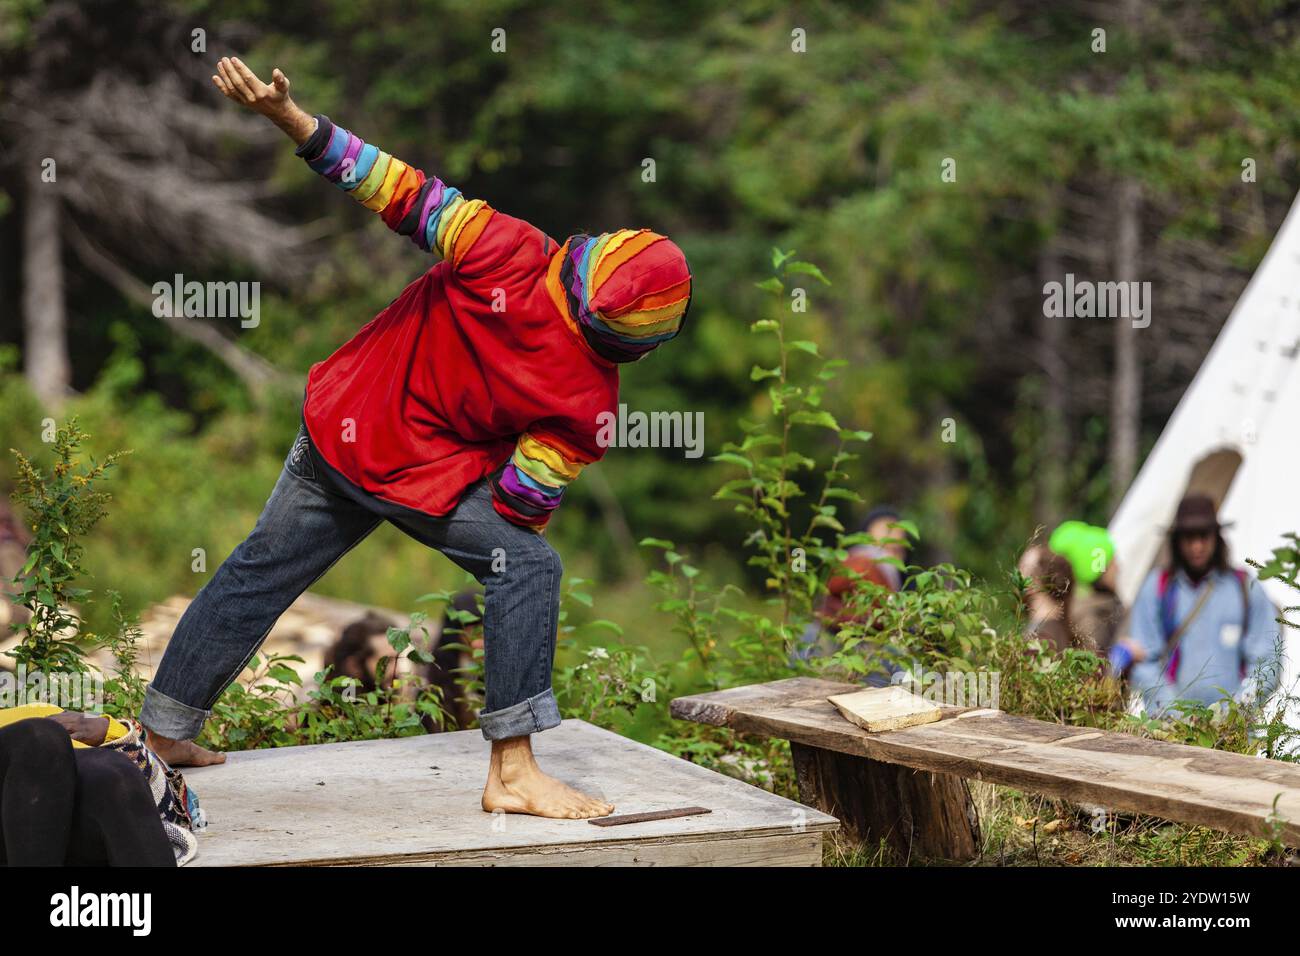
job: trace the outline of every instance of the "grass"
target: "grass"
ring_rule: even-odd
[[[1300,857],[1273,849],[1268,841],[1228,834],[1200,826],[1190,826],[1141,815],[1111,814],[1104,818],[1076,804],[979,781],[967,781],[981,824],[982,847],[978,858],[965,864],[917,858],[903,860],[886,845],[855,845],[835,836],[826,841],[822,860],[825,866],[843,867],[960,865],[971,866],[1057,866],[1068,867],[1113,866],[1155,867],[1166,866],[1300,866]]]

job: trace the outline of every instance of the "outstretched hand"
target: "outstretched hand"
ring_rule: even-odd
[[[277,68],[273,69],[270,84],[264,83],[239,58],[223,57],[218,61],[217,74],[212,76],[213,83],[227,98],[270,119],[301,145],[311,134],[314,127],[313,118],[297,107],[289,95],[290,82],[283,72]]]
[[[290,84],[286,76],[277,68],[273,70],[271,84],[264,83],[238,58],[224,57],[217,63],[218,74],[212,77],[213,82],[226,97],[265,116],[272,117],[283,110],[290,101],[288,93]]]

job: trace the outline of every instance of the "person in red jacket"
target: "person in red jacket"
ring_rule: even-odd
[[[237,59],[223,58],[212,81],[225,96],[269,118],[293,139],[308,166],[381,217],[390,228],[441,259],[308,376],[300,431],[257,525],[196,597],[178,625],[146,695],[141,717],[155,749],[171,764],[203,764],[225,759],[193,743],[217,699],[250,660],[274,622],[293,600],[385,519],[444,554],[484,584],[485,689],[479,727],[493,746],[483,809],[573,818],[607,815],[614,808],[543,774],[533,758],[529,735],[556,726],[561,720],[551,687],[562,565],[542,533],[571,481],[603,455],[599,423],[618,406],[618,366],[642,357],[679,333],[689,307],[692,275],[677,245],[646,228],[573,235],[561,242],[381,150],[322,115],[305,114],[288,95],[289,82],[278,69],[266,85]]]

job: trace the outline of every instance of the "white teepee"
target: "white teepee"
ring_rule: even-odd
[[[1234,565],[1243,566],[1245,557],[1265,561],[1287,532],[1300,532],[1300,307],[1300,202],[1297,198],[1271,246],[1123,500],[1109,527],[1116,546],[1121,597],[1128,607],[1160,552],[1180,497],[1189,489],[1204,491],[1220,503],[1220,521],[1234,525],[1224,532]],[[1281,686],[1300,693],[1297,677],[1300,642],[1294,629],[1286,629],[1288,648]],[[1263,583],[1267,594],[1277,607],[1300,604],[1300,594],[1274,579]]]

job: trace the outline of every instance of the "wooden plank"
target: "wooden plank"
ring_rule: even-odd
[[[851,693],[830,695],[828,699],[848,721],[872,733],[899,729],[937,721],[943,717],[942,708],[921,698],[901,686],[862,689]]]
[[[819,832],[794,832],[787,835],[752,837],[735,835],[719,839],[681,839],[659,838],[633,841],[608,841],[595,847],[540,848],[525,855],[512,850],[463,851],[453,856],[440,856],[436,858],[368,861],[346,861],[349,866],[375,865],[390,866],[524,866],[591,867],[605,866],[744,867],[805,867],[821,865],[823,834]]]
[[[593,827],[583,820],[551,820],[520,815],[484,813],[479,804],[491,746],[477,730],[406,738],[231,753],[225,765],[184,771],[212,822],[199,836],[199,855],[192,865],[387,865],[410,864],[507,865],[641,864],[818,865],[822,836],[839,826],[833,817],[580,721],[567,719],[562,725],[532,738],[541,767],[565,782],[614,803],[621,814],[697,805],[710,809],[708,814],[607,828]]]
[[[1300,765],[1132,736],[1050,723],[984,710],[955,711],[939,722],[875,735],[845,722],[826,698],[856,686],[809,678],[794,678],[673,700],[670,711],[676,717],[729,727],[739,732],[784,738],[804,745],[928,771],[978,779],[1073,801],[1257,836],[1272,835],[1275,797],[1278,832],[1287,845],[1300,845]]]

